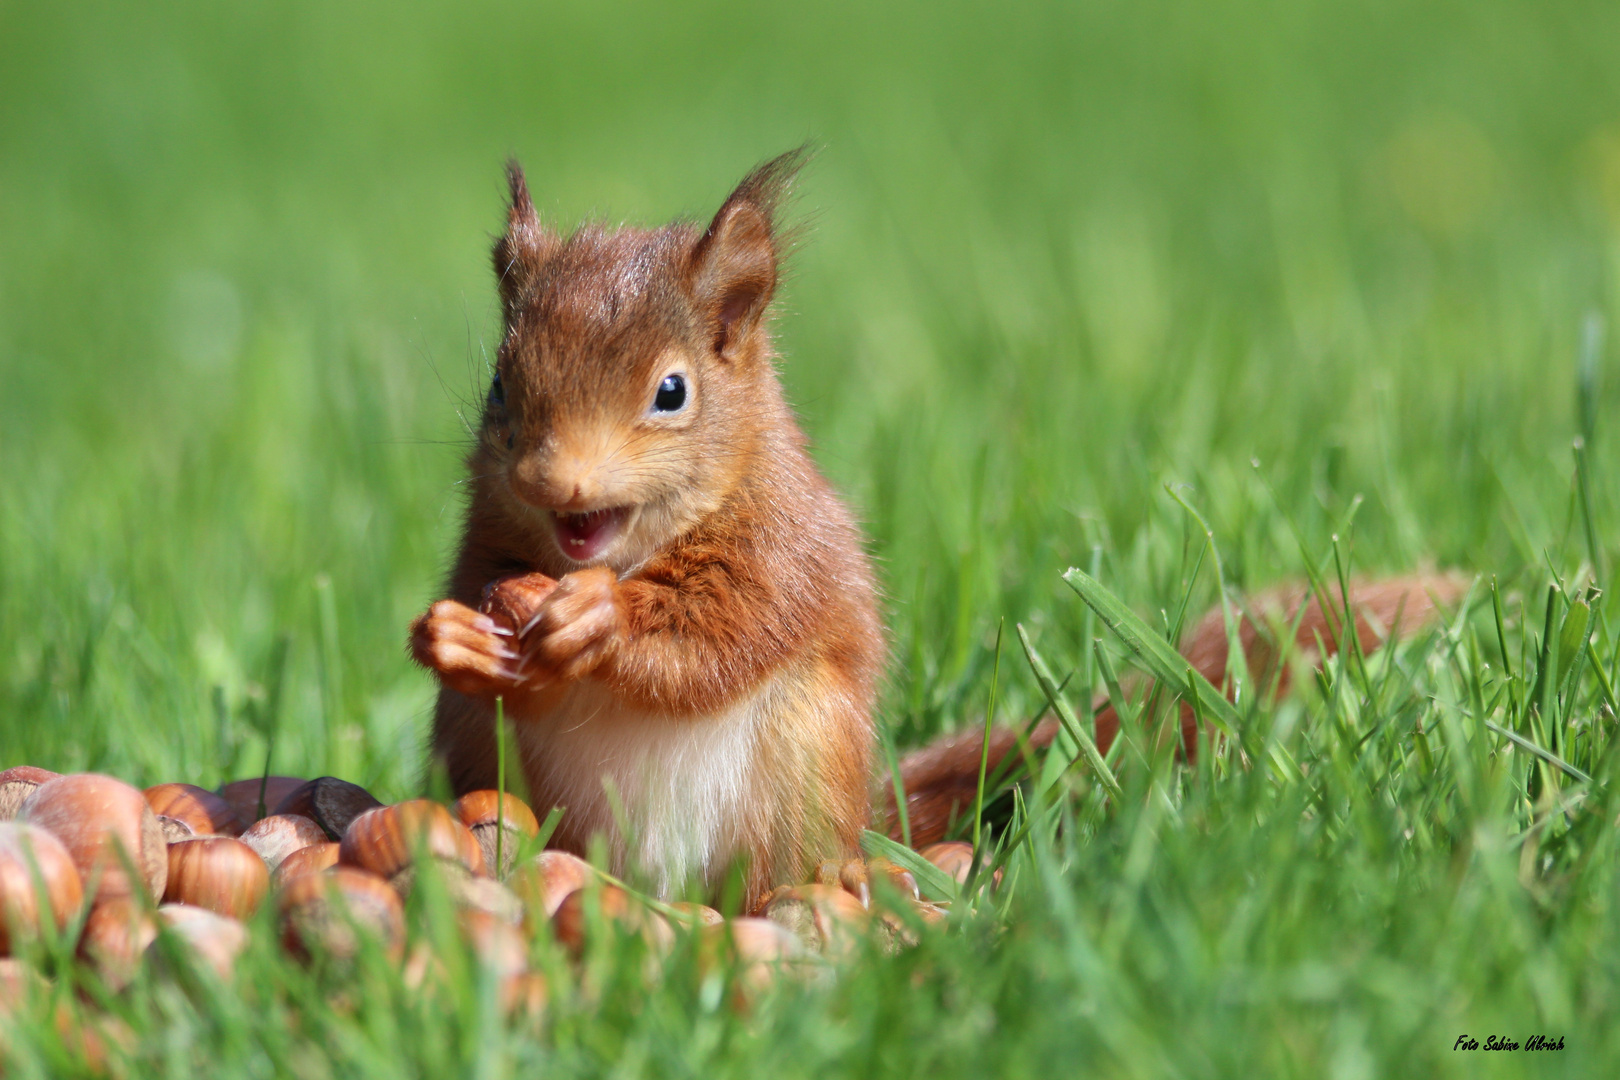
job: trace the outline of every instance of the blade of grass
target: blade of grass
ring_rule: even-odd
[[[1044,660],[1034,648],[1024,628],[1020,623],[1017,631],[1026,655],[1038,681],[1071,738],[1079,745],[1082,754],[1101,785],[1117,800],[1123,797],[1117,781],[1100,754],[1090,733],[1085,731],[1064,697]]]

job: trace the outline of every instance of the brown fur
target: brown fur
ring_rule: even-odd
[[[506,329],[496,364],[505,402],[491,400],[469,461],[472,491],[462,545],[443,600],[412,626],[412,653],[443,680],[432,741],[458,793],[495,785],[493,700],[504,694],[537,810],[572,801],[556,840],[580,853],[594,832],[608,834],[619,862],[637,862],[592,787],[610,774],[632,822],[653,833],[684,826],[664,819],[683,797],[634,744],[669,738],[665,755],[730,801],[676,871],[714,881],[734,857],[747,862],[751,889],[801,877],[820,859],[853,856],[870,812],[871,709],[885,654],[872,573],[849,515],[811,461],[775,374],[767,316],[781,257],[776,205],[801,158],[793,153],[757,169],[731,194],[706,230],[682,222],[652,230],[585,227],[564,240],[537,221],[521,172],[512,167],[509,225],[493,251]],[[601,556],[578,563],[564,553],[551,515],[627,506],[619,533]],[[513,575],[532,575],[542,597],[524,628],[477,612],[488,586]],[[687,378],[688,404],[673,416],[650,409],[661,377],[676,370]],[[689,845],[671,831],[665,845],[685,858]]]
[[[912,842],[918,846],[943,839],[959,815],[972,812],[983,745],[983,731],[968,730],[907,755],[900,763]],[[1466,591],[1467,583],[1456,576],[1427,574],[1351,583],[1349,600],[1363,653],[1377,649],[1390,633],[1412,634],[1431,624],[1443,606],[1456,603]],[[1254,685],[1265,687],[1276,676],[1279,694],[1287,692],[1293,672],[1288,664],[1278,670],[1274,631],[1291,626],[1308,591],[1303,586],[1286,586],[1255,595],[1240,614],[1239,636]],[[1192,667],[1218,687],[1226,679],[1229,650],[1223,613],[1218,607],[1205,615],[1183,641],[1182,651]],[[1315,663],[1319,640],[1329,655],[1338,651],[1343,599],[1326,614],[1312,595],[1298,625],[1293,656]],[[1093,703],[1095,740],[1100,751],[1106,753],[1119,732],[1119,717],[1104,695]],[[1000,727],[991,731],[989,771],[1018,751],[1016,734]],[[1183,751],[1190,760],[1196,754],[1197,727],[1190,705],[1180,704],[1180,734]],[[1055,718],[1038,723],[1029,740],[1031,750],[1045,749],[1058,737],[1059,727]],[[882,818],[896,839],[901,831],[891,786]]]

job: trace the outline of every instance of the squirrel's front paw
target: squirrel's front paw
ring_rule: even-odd
[[[597,567],[574,572],[564,576],[523,630],[522,643],[525,666],[530,661],[566,680],[582,677],[596,668],[623,633],[624,615],[618,601],[616,576],[609,569]]]
[[[520,657],[513,647],[514,631],[501,625],[492,617],[452,600],[444,600],[436,603],[412,624],[409,638],[412,655],[418,663],[436,673],[444,684],[457,691],[472,696],[492,696],[512,693],[526,682],[526,673],[520,667]]]

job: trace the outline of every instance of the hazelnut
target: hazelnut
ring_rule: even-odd
[[[145,950],[157,935],[157,927],[144,898],[119,896],[97,901],[86,920],[79,943],[79,955],[93,967],[113,990],[120,990],[133,979]]]
[[[615,925],[626,931],[638,934],[657,953],[666,953],[674,944],[674,933],[666,919],[637,901],[621,888],[603,883],[591,885],[568,894],[558,906],[552,920],[553,933],[558,941],[576,955],[582,951],[595,914],[599,916],[602,923]]]
[[[886,858],[879,856],[869,860],[867,864],[869,875],[896,891],[906,900],[916,900],[920,898],[920,888],[911,872],[899,866]]]
[[[360,786],[329,776],[310,780],[290,793],[278,804],[273,812],[278,815],[294,814],[310,818],[324,829],[329,840],[340,841],[354,820],[364,813],[383,804]]]
[[[725,918],[718,910],[703,904],[683,901],[671,903],[669,907],[690,917],[690,924],[699,927],[713,926],[725,923]]]
[[[355,819],[341,841],[339,857],[340,864],[362,868],[384,877],[405,895],[414,881],[413,862],[419,851],[454,867],[459,867],[474,874],[483,874],[484,866],[481,849],[468,831],[441,805],[430,800],[418,799],[366,811]]]
[[[973,849],[971,844],[961,841],[946,841],[929,845],[919,850],[920,855],[956,881],[960,885],[965,885],[972,870]],[[994,873],[992,885],[999,885],[1002,879],[1002,871],[998,869]],[[989,861],[986,857],[981,863],[981,867],[987,865]]]
[[[740,917],[701,929],[700,963],[706,970],[723,958],[736,966],[743,993],[759,993],[767,989],[785,968],[801,966],[807,958],[807,951],[794,933],[775,921],[762,918]]]
[[[763,904],[764,917],[783,926],[794,934],[808,952],[842,955],[852,950],[856,940],[868,927],[868,912],[854,896],[841,887],[823,884],[784,886],[774,891]]]
[[[524,904],[510,888],[492,878],[462,875],[449,877],[448,882],[450,895],[458,910],[481,912],[516,926],[523,922]]]
[[[0,958],[0,1018],[10,1018],[19,1008],[45,990],[49,984],[29,962],[11,957]]]
[[[334,842],[319,842],[293,851],[284,858],[273,874],[273,885],[278,889],[286,886],[292,879],[310,873],[317,873],[337,864],[340,845]]]
[[[171,844],[184,840],[193,838],[198,835],[189,824],[182,820],[159,814],[157,818],[165,843]]]
[[[558,586],[557,580],[541,573],[524,573],[496,580],[485,587],[479,610],[520,635],[544,602]]]
[[[162,896],[168,869],[166,845],[159,822],[139,790],[114,778],[95,774],[75,774],[56,777],[40,785],[23,803],[19,816],[52,832],[67,850],[79,871],[82,881],[97,901],[117,896],[128,896],[144,889],[148,898],[154,901]]]
[[[528,942],[512,922],[483,910],[464,909],[458,912],[457,921],[462,935],[480,965],[492,971],[503,981],[528,969]]]
[[[537,972],[524,972],[507,978],[500,983],[500,1003],[503,1010],[508,1016],[519,1016],[532,1020],[539,1020],[544,1014],[549,998],[549,987],[544,975]]]
[[[321,955],[343,960],[352,958],[359,951],[362,934],[376,938],[396,963],[404,953],[404,909],[398,894],[385,880],[365,870],[339,865],[316,874],[306,874],[290,881],[281,894],[279,906],[283,921],[283,944],[296,955],[305,958]]]
[[[22,803],[38,786],[48,780],[56,778],[59,774],[44,769],[31,766],[16,766],[0,772],[0,821],[10,821],[16,817]]]
[[[592,867],[578,856],[562,851],[548,850],[539,853],[517,870],[510,879],[511,886],[528,908],[540,918],[551,919],[567,896],[596,879],[596,874]]]
[[[249,918],[262,901],[269,887],[269,871],[264,861],[251,847],[239,840],[223,836],[206,836],[174,843],[168,847],[169,871],[164,897],[165,902],[192,905],[234,918]]]
[[[325,832],[311,819],[297,815],[272,815],[258,821],[243,832],[240,839],[255,851],[272,871],[293,852],[311,845],[329,842]]]
[[[223,784],[217,793],[230,805],[243,825],[249,825],[273,813],[278,804],[294,791],[306,783],[306,779],[284,776],[264,776],[244,779]]]
[[[239,836],[245,827],[234,809],[219,795],[194,785],[179,783],[167,783],[145,789],[144,796],[155,814],[183,822],[196,835],[210,835]]]
[[[48,918],[59,933],[77,915],[83,900],[80,876],[68,852],[52,834],[34,825],[20,822],[0,822],[0,955],[10,955],[19,944],[38,937]],[[36,886],[43,886],[43,896]]]
[[[235,960],[246,947],[249,939],[245,925],[237,919],[204,908],[182,903],[166,903],[158,908],[157,917],[163,931],[182,944],[193,957],[209,967],[222,979],[229,980],[233,974]],[[155,941],[147,948],[148,955],[161,946]]]
[[[496,877],[504,879],[516,864],[518,851],[523,841],[538,834],[539,824],[531,808],[521,800],[508,793],[503,795],[493,790],[480,790],[463,795],[454,805],[452,810],[461,823],[470,830],[481,847],[485,865],[493,869]],[[501,841],[500,864],[497,868],[497,801],[501,804],[499,819],[504,824],[505,834]]]

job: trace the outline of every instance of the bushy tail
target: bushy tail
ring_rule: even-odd
[[[1279,694],[1287,691],[1292,665],[1278,667],[1277,626],[1286,629],[1299,619],[1293,655],[1317,658],[1319,640],[1329,656],[1338,651],[1345,604],[1334,586],[1327,613],[1306,586],[1280,587],[1252,596],[1242,608],[1238,634],[1254,685],[1265,686],[1276,677]],[[977,789],[983,730],[966,730],[906,755],[900,763],[912,841],[917,846],[942,839],[956,818],[971,811]],[[1455,604],[1467,590],[1468,582],[1458,575],[1416,574],[1397,578],[1350,582],[1348,607],[1354,612],[1357,637],[1364,654],[1375,650],[1393,632],[1405,638],[1431,625],[1442,608]],[[1223,614],[1219,607],[1206,614],[1184,639],[1181,651],[1192,667],[1218,687],[1226,677],[1229,647]],[[1105,754],[1119,731],[1119,717],[1104,696],[1093,702],[1095,742]],[[990,732],[989,775],[1017,748],[1017,734],[1007,727]],[[1190,759],[1196,751],[1196,722],[1191,707],[1183,701],[1180,715],[1182,746]],[[1058,736],[1058,721],[1049,717],[1036,726],[1029,739],[1030,749],[1044,749]],[[881,811],[881,823],[897,840],[901,832],[891,787]]]

